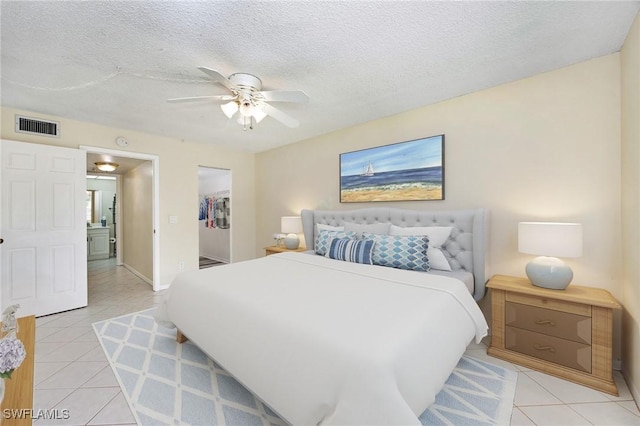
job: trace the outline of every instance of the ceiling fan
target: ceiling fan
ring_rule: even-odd
[[[301,103],[308,102],[309,98],[303,91],[290,91],[284,90],[262,91],[262,81],[256,76],[245,73],[234,73],[227,78],[218,71],[204,67],[197,67],[211,77],[213,82],[221,84],[231,91],[231,95],[205,96],[189,97],[168,99],[167,101],[175,103],[180,102],[200,101],[207,100],[219,102],[224,102],[220,106],[225,115],[230,119],[239,111],[238,123],[242,125],[244,130],[253,129],[254,122],[258,123],[268,115],[285,125],[292,128],[298,127],[300,122],[273,106],[269,102],[292,102]]]

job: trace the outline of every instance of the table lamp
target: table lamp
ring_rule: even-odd
[[[297,249],[299,246],[299,238],[297,234],[301,233],[303,229],[302,228],[301,218],[298,216],[287,216],[281,218],[281,233],[287,234],[284,239],[286,249]]]
[[[575,258],[582,256],[582,225],[578,223],[523,222],[519,222],[518,227],[518,250],[522,253],[540,255],[528,263],[525,269],[527,276],[533,285],[540,287],[559,290],[566,289],[573,277],[573,273],[570,267],[557,257]]]

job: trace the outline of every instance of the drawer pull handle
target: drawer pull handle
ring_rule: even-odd
[[[547,325],[554,326],[556,325],[554,321],[550,320],[534,320],[535,324],[540,325]]]
[[[552,353],[555,353],[556,351],[554,347],[550,346],[543,346],[538,344],[534,344],[534,348],[537,350],[542,351],[548,351]]]

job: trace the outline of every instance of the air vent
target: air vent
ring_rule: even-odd
[[[59,137],[60,135],[58,122],[41,120],[23,116],[16,115],[16,132],[42,135],[54,137]]]

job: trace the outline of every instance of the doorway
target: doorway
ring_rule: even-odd
[[[93,174],[97,162],[109,162],[118,164],[117,169],[107,174],[116,177],[116,188],[115,199],[107,200],[107,207],[112,207],[113,233],[110,242],[109,253],[113,248],[116,258],[116,264],[122,265],[149,284],[156,291],[161,290],[159,279],[159,189],[159,157],[154,155],[84,146],[80,146],[87,154],[87,170]],[[109,215],[106,220],[110,226]],[[135,245],[145,245],[139,248]]]
[[[198,219],[199,223],[199,265],[200,269],[231,263],[231,170],[199,166],[198,173],[199,213]]]

